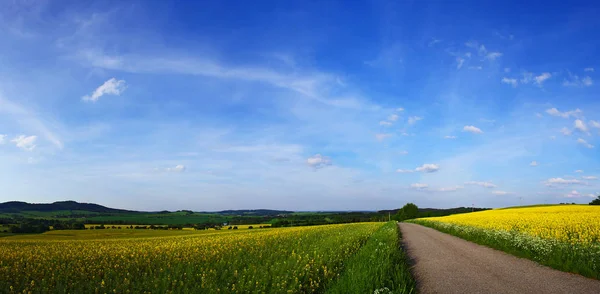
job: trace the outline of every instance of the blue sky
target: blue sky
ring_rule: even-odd
[[[519,2],[496,4],[456,2],[392,1],[355,2],[351,1],[182,1],[174,4],[166,1],[8,1],[0,6],[0,201],[49,202],[68,199],[138,210],[186,209],[205,210],[260,208],[300,210],[368,210],[396,208],[410,201],[424,207],[452,207],[461,206],[498,207],[532,203],[587,202],[600,193],[600,108],[598,82],[600,51],[598,5],[565,3],[530,4]]]

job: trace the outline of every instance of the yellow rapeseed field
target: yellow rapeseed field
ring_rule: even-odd
[[[159,237],[162,232],[156,231],[157,238],[116,238],[85,240],[46,240],[38,238],[33,240],[0,238],[0,290],[17,293],[218,293],[309,293],[321,291],[326,283],[339,275],[346,259],[357,251],[373,232],[381,227],[383,223],[360,223],[352,224],[272,229],[213,231],[209,233]]]
[[[580,205],[557,205],[555,206],[544,206],[501,209],[497,209],[465,214],[458,214],[444,217],[424,218],[424,220],[436,221],[458,225],[464,225],[487,229],[506,231],[514,231],[545,239],[552,239],[560,241],[583,245],[598,244],[600,240],[600,206]]]

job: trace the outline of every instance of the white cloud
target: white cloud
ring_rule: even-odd
[[[423,164],[422,166],[418,167],[413,170],[405,169],[397,169],[396,172],[401,173],[409,173],[418,172],[431,173],[436,172],[440,169],[439,165],[435,164]]]
[[[498,190],[496,191],[492,191],[491,193],[495,195],[505,195],[512,194],[512,193],[504,191],[500,191]]]
[[[581,115],[582,111],[580,109],[570,110],[572,111],[561,112],[556,108],[551,108],[546,110],[546,113],[551,114],[549,115],[556,116],[565,118],[574,117],[578,117]]]
[[[600,122],[596,121],[593,121],[593,120],[589,122],[591,127],[595,128],[599,128],[600,130]]]
[[[411,184],[410,187],[416,189],[425,189],[429,186],[427,184],[419,183],[413,183],[415,184]]]
[[[535,77],[534,79],[536,84],[541,85],[542,85],[544,81],[550,78],[551,78],[552,75],[550,73],[546,72],[545,72],[540,75]]]
[[[588,129],[586,125],[582,120],[578,119],[574,122],[575,129],[576,129],[582,132],[587,133],[588,133]]]
[[[458,57],[456,58],[457,64],[457,69],[463,68],[462,67],[464,63],[465,59],[461,58],[462,57]]]
[[[464,185],[474,185],[483,187],[488,188],[494,188],[498,187],[494,184],[489,182],[487,182],[469,181],[464,183],[466,184]]]
[[[10,141],[13,143],[18,147],[24,150],[31,151],[36,147],[35,142],[37,138],[37,136],[29,136],[21,135]]]
[[[404,108],[400,107],[396,109],[396,111],[401,112],[405,111],[404,110]]]
[[[576,75],[573,75],[569,73],[569,79],[564,79],[562,86],[573,87],[591,86],[593,84],[593,80],[590,76],[586,76],[582,78]]]
[[[595,176],[582,176],[582,179],[589,180],[596,180],[599,178]]]
[[[381,121],[380,120],[379,125],[384,126],[392,126],[392,123],[387,121]]]
[[[397,114],[393,114],[389,116],[388,119],[390,121],[394,121],[398,120],[399,116]]]
[[[330,158],[326,156],[322,156],[321,154],[317,154],[313,156],[312,156],[307,159],[307,164],[313,168],[317,169],[332,165],[332,162]]]
[[[577,170],[574,172],[578,173],[582,173],[585,171],[581,170]]]
[[[511,78],[503,77],[501,81],[503,83],[512,85],[513,87],[517,87],[518,83],[517,79]]]
[[[483,132],[482,130],[474,126],[464,126],[463,131],[472,132],[470,133],[478,134],[482,134]]]
[[[453,192],[464,188],[461,186],[456,186],[452,187],[444,187],[437,189],[437,191],[442,192]]]
[[[404,150],[403,150],[398,153],[401,155],[407,155],[408,153],[408,151]]]
[[[418,121],[424,119],[421,117],[416,116],[412,116],[408,118],[408,124],[412,125],[416,123]]]
[[[437,172],[439,169],[440,168],[439,165],[435,164],[424,164],[421,166],[416,168],[415,171],[429,173]]]
[[[560,131],[563,135],[567,136],[571,135],[572,131],[569,129],[565,127],[563,127]]]
[[[572,179],[554,178],[550,178],[544,182],[546,186],[563,185],[585,185],[586,183],[576,179]]]
[[[583,70],[586,72],[594,72],[594,68],[590,67],[586,68]]]
[[[507,73],[508,73],[512,70],[509,68],[504,68],[504,72]]]
[[[8,136],[6,135],[0,134],[0,144],[4,144],[5,142],[5,138]]]
[[[457,137],[456,136],[448,135],[443,138],[445,139],[456,139]]]
[[[375,138],[380,141],[382,141],[387,138],[392,137],[392,134],[386,133],[377,133],[379,134],[375,134]]]
[[[469,69],[476,70],[481,70],[484,68],[481,66],[469,66]]]
[[[542,118],[543,116],[543,115],[539,113],[535,113],[535,116],[539,118]]]
[[[581,194],[575,190],[574,190],[569,193],[570,194],[565,195],[565,197],[570,198],[576,198],[581,196]]]
[[[594,145],[593,145],[589,143],[585,140],[581,138],[580,138],[576,141],[580,144],[581,144],[587,148],[594,148]]]
[[[499,52],[491,52],[486,55],[486,59],[494,61],[492,60],[495,60],[497,58],[501,57],[503,54]]]
[[[532,161],[530,164],[530,166],[534,167],[537,166],[538,166],[538,162],[536,161]]]
[[[183,165],[176,165],[176,166],[171,168],[171,167],[164,169],[168,172],[182,172],[186,170],[186,167]]]
[[[105,82],[94,91],[91,96],[87,95],[82,97],[82,101],[88,101],[95,102],[104,95],[120,95],[126,88],[126,84],[124,80],[119,80],[112,78]]]

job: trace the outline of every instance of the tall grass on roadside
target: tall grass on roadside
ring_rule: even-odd
[[[461,238],[470,241],[496,249],[501,250],[519,257],[527,258],[559,270],[575,273],[591,278],[600,279],[600,244],[586,244],[572,243],[550,239],[546,239],[515,231],[510,231],[487,229],[464,225],[445,223],[440,221],[416,219],[409,222],[426,226]]]
[[[388,222],[371,236],[363,247],[353,256],[348,259],[344,264],[344,269],[339,279],[333,282],[327,289],[326,293],[415,293],[415,282],[411,275],[405,254],[400,247],[400,240],[401,234],[396,222]]]

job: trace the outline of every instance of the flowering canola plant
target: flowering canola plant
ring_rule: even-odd
[[[600,241],[600,206],[580,205],[558,205],[554,206],[545,206],[499,209],[463,214],[459,214],[442,217],[424,218],[420,220],[433,221],[457,225],[470,226],[485,229],[509,232],[522,233],[530,236],[580,245],[598,245]]]
[[[200,293],[312,293],[322,291],[328,281],[338,277],[343,268],[344,261],[362,246],[373,232],[381,227],[383,223],[360,223],[351,224],[255,230],[225,231],[208,234],[196,234],[161,237],[159,230],[156,238],[73,240],[16,239],[0,238],[0,288],[15,293],[65,292],[70,293]]]

